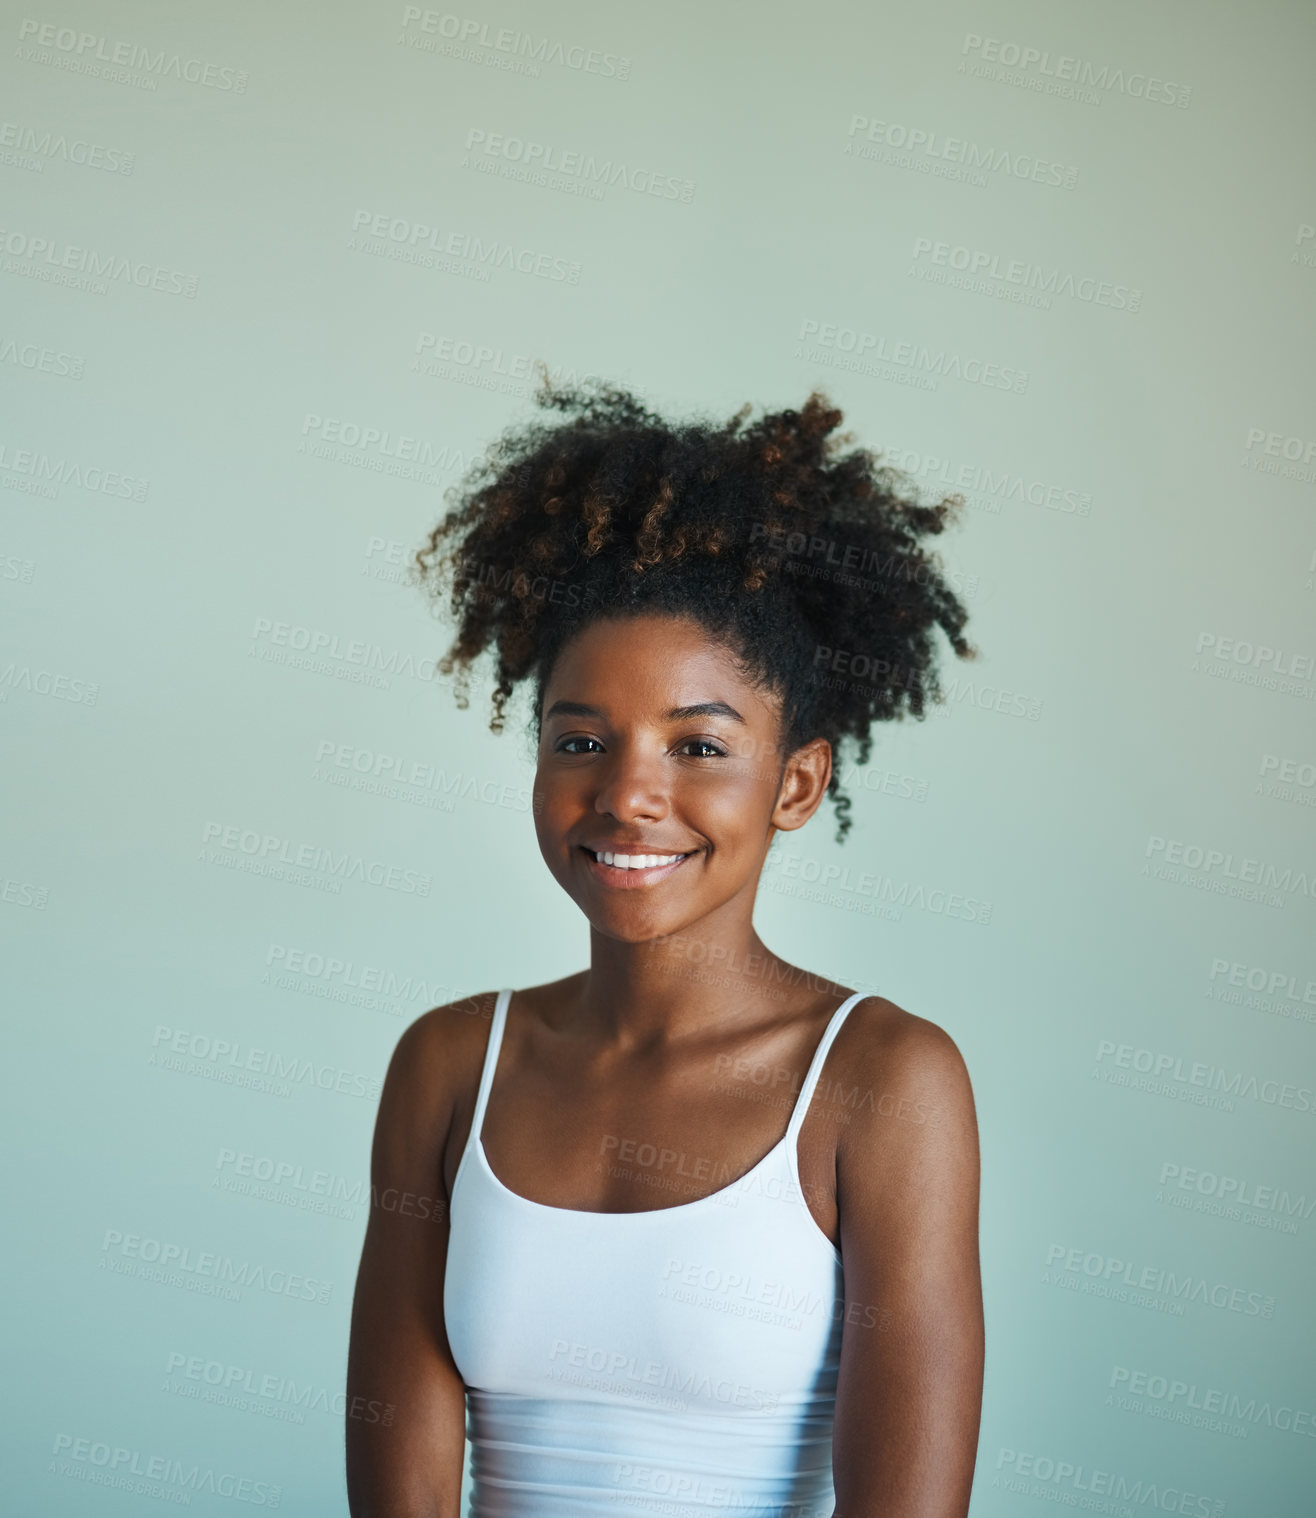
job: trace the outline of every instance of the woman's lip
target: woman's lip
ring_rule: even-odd
[[[679,869],[694,853],[688,853],[669,864],[639,869],[620,868],[604,864],[595,858],[593,852],[585,846],[581,845],[587,868],[593,877],[605,885],[615,889],[635,889],[661,881]]]

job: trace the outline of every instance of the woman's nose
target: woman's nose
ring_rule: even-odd
[[[631,751],[611,753],[598,771],[599,783],[595,798],[595,810],[615,817],[622,822],[632,819],[655,820],[664,817],[669,809],[669,800],[660,757],[649,758]]]

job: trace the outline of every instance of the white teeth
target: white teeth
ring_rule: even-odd
[[[681,854],[665,855],[627,855],[601,851],[596,854],[597,859],[601,862],[617,868],[628,869],[645,869],[673,863],[685,856]]]

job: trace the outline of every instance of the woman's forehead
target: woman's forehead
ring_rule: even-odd
[[[544,708],[589,705],[605,716],[609,708],[654,711],[674,720],[683,708],[721,704],[731,711],[705,712],[743,723],[775,715],[781,699],[748,677],[732,646],[688,617],[646,615],[591,623],[562,648],[544,688]]]

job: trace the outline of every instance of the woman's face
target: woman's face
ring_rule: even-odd
[[[781,699],[746,682],[729,652],[692,620],[664,614],[648,613],[590,623],[562,649],[544,692],[533,810],[540,849],[552,874],[599,933],[633,943],[685,929],[739,898],[749,913],[772,832],[800,827],[818,807],[830,775],[830,746],[819,738],[786,757],[780,747]]]

